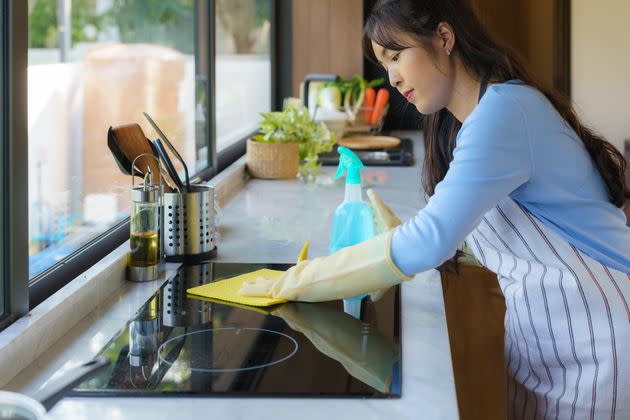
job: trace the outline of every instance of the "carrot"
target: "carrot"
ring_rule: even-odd
[[[366,90],[364,100],[364,105],[365,109],[364,120],[366,124],[370,124],[374,104],[375,102],[376,92],[374,88],[368,87]]]
[[[375,125],[377,124],[383,112],[383,111],[389,100],[389,95],[390,97],[389,91],[385,88],[380,88],[377,93],[373,110],[371,117],[370,124]]]

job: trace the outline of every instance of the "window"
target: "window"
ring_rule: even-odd
[[[4,87],[0,127],[3,137],[0,153],[0,177],[4,206],[0,209],[3,273],[0,289],[8,312],[15,315],[35,306],[128,239],[128,219],[131,178],[120,171],[107,145],[108,127],[137,122],[150,140],[158,137],[141,113],[149,113],[183,155],[191,174],[207,179],[244,154],[246,138],[257,128],[261,113],[279,107],[280,97],[289,96],[291,87],[290,40],[291,0],[41,0],[1,0],[4,26],[2,35],[11,34],[11,40],[3,42],[2,69],[12,70],[3,77]]]
[[[195,35],[195,0],[162,0],[147,8],[147,2],[140,0],[28,0],[28,146],[29,156],[28,197],[29,219],[29,273],[32,278],[79,249],[97,236],[128,217],[131,185],[131,177],[122,173],[107,145],[107,131],[110,126],[138,123],[150,140],[158,136],[141,114],[147,111],[179,151],[193,173],[208,166],[208,142],[204,127],[203,91],[197,88],[200,77],[196,74]]]
[[[259,113],[271,111],[272,104],[271,24],[272,20],[272,0],[217,0],[215,14],[216,59],[215,66],[216,82],[216,121],[217,153],[221,151],[255,131],[261,118]]]

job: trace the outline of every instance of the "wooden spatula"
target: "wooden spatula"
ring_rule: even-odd
[[[126,174],[132,175],[132,162],[139,156],[143,154],[148,154],[157,157],[156,153],[147,137],[144,134],[140,126],[135,123],[114,127],[110,127],[108,131],[108,146],[112,152],[121,171]],[[141,156],[135,162],[136,168],[133,175],[144,176],[148,166],[154,175],[155,179],[161,175],[157,161],[150,156]],[[164,192],[172,192],[173,188],[165,177],[162,175],[164,182]]]

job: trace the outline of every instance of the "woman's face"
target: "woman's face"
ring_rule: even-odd
[[[405,36],[400,39],[407,45],[418,45],[398,51],[389,50],[372,41],[372,47],[379,62],[387,71],[390,84],[394,87],[423,114],[432,114],[446,107],[451,97],[453,81],[450,58],[445,52],[443,41],[437,35],[432,41],[436,54],[436,58],[415,40],[409,36]]]

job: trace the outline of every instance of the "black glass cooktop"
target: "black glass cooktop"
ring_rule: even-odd
[[[365,298],[361,303],[360,313],[345,313],[342,301],[319,303],[293,302],[268,308],[239,307],[185,296],[187,288],[263,268],[286,270],[289,265],[267,264],[208,263],[194,266],[183,266],[175,277],[167,282],[146,303],[127,324],[99,353],[110,359],[110,367],[75,388],[72,396],[185,396],[375,397],[396,398],[401,396],[400,322],[400,291],[398,287],[393,288],[377,303]]]

